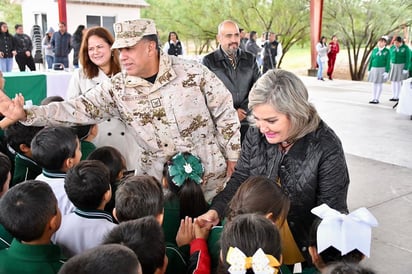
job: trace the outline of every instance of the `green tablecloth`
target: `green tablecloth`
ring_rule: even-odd
[[[47,97],[47,86],[46,75],[41,73],[33,72],[9,72],[7,73],[2,73],[6,81],[5,84],[5,92],[10,98],[14,98],[15,94],[22,93],[26,101],[31,99],[34,105],[40,105],[41,100]]]

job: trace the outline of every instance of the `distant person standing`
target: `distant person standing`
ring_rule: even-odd
[[[373,83],[373,99],[368,103],[373,104],[379,104],[379,100],[382,90],[383,83],[388,80],[388,75],[390,68],[390,51],[386,47],[387,40],[382,36],[378,41],[377,47],[374,48],[371,54],[370,61],[368,69],[369,70],[368,81]]]
[[[316,46],[317,56],[318,71],[317,72],[317,79],[320,80],[324,81],[323,74],[323,69],[325,65],[327,57],[328,47],[326,43],[326,37],[324,36],[322,36],[320,40],[317,44]]]
[[[213,52],[207,55],[203,59],[203,64],[211,70],[225,85],[227,89],[231,92],[233,100],[233,105],[236,110],[241,126],[240,132],[242,141],[249,127],[249,124],[246,118],[248,113],[248,101],[249,92],[253,85],[260,76],[258,65],[255,58],[252,54],[240,49],[240,34],[238,26],[234,21],[227,20],[219,24],[217,39],[219,43],[219,48]]]
[[[52,69],[52,65],[54,62],[54,54],[53,49],[51,43],[51,39],[54,32],[54,30],[51,26],[46,33],[42,41],[42,46],[44,50],[44,53],[48,69]]]
[[[79,53],[82,41],[83,35],[86,30],[85,26],[83,25],[79,25],[75,31],[72,36],[71,44],[73,49],[73,64],[74,68],[78,68],[79,66]]]
[[[179,56],[180,55],[185,55],[185,50],[183,44],[179,39],[177,33],[173,31],[171,33],[170,31],[168,38],[168,42],[166,42],[163,49],[164,53],[168,54],[169,55]]]
[[[27,66],[31,71],[35,71],[35,65],[34,60],[32,54],[33,46],[31,38],[27,35],[23,33],[23,27],[20,23],[15,25],[15,30],[16,32],[14,36],[16,48],[17,53],[15,57],[17,63],[20,71],[25,71]]]
[[[13,65],[13,57],[16,55],[15,44],[13,37],[13,36],[9,33],[7,24],[4,22],[0,22],[0,70],[3,72],[8,72],[12,71]]]
[[[277,41],[277,36],[275,33],[271,32],[267,32],[265,35],[265,42],[263,46],[262,57],[263,55],[263,73],[270,69],[275,69],[277,65],[278,61],[279,61],[283,54],[283,51],[281,43]]]
[[[66,23],[64,22],[60,22],[59,25],[59,31],[53,33],[53,34],[51,42],[52,47],[55,54],[54,61],[56,63],[62,63],[66,69],[69,67],[69,61],[68,56],[72,48],[71,41],[71,35],[67,31]]]
[[[246,50],[246,44],[248,40],[248,38],[246,36],[246,31],[245,33],[244,29],[240,28],[239,30],[240,34],[240,43],[239,47],[243,50]]]
[[[337,36],[335,35],[332,36],[332,40],[329,44],[328,47],[329,49],[327,54],[328,60],[328,66],[327,75],[329,79],[329,80],[333,80],[332,76],[334,69],[336,58],[337,54],[339,53],[340,49]]]
[[[391,63],[391,69],[389,75],[389,79],[392,84],[392,98],[388,101],[398,101],[401,89],[401,85],[402,81],[408,78],[409,72],[408,68],[409,68],[411,61],[410,50],[407,45],[403,43],[402,37],[398,36],[395,39],[393,44],[390,49]]]
[[[259,66],[260,67],[262,63],[262,61],[260,57],[260,53],[262,49],[257,43],[257,32],[255,31],[251,31],[250,33],[250,37],[246,44],[246,51],[253,54],[255,56]]]

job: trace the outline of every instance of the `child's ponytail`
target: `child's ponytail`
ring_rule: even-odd
[[[175,155],[165,164],[164,175],[168,183],[169,190],[179,198],[180,206],[180,218],[184,218],[187,216],[194,218],[205,213],[208,209],[208,205],[205,199],[201,185],[203,181],[204,168],[199,158],[187,152],[183,153],[180,152]]]

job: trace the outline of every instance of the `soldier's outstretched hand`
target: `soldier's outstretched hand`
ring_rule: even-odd
[[[23,109],[24,103],[24,98],[21,94],[17,94],[15,98],[11,99],[5,94],[3,90],[0,90],[0,113],[4,116],[12,120],[25,120],[26,118],[26,114],[24,108]]]

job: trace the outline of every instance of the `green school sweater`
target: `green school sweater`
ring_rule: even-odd
[[[52,244],[42,245],[32,245],[24,244],[14,238],[10,247],[0,251],[0,274],[12,273],[27,274],[39,273],[46,274],[56,274],[59,270],[64,262],[62,259],[60,248],[56,245]]]

